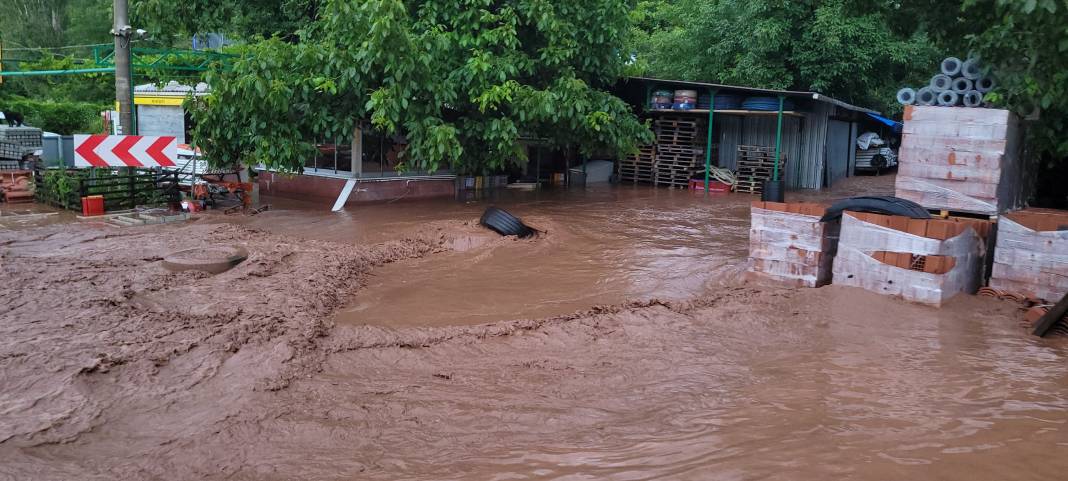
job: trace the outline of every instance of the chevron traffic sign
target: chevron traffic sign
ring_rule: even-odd
[[[73,135],[75,167],[174,167],[177,160],[177,139],[173,136],[100,135]]]

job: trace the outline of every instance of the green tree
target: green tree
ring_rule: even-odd
[[[9,0],[4,3],[3,14],[0,18],[0,31],[3,35],[6,47],[25,48],[51,48],[75,44],[106,42],[111,40],[109,33],[111,22],[111,0]]]
[[[193,107],[196,124],[194,138],[218,164],[261,163],[280,170],[299,171],[313,150],[312,139],[347,135],[363,118],[382,131],[404,133],[409,139],[407,167],[432,170],[448,165],[461,173],[478,173],[500,169],[525,159],[520,137],[544,139],[557,146],[576,145],[587,153],[597,150],[630,151],[640,142],[651,140],[651,133],[620,100],[604,91],[622,73],[623,61],[619,48],[628,29],[628,0],[592,0],[579,5],[541,0],[466,0],[462,1],[328,0],[320,4],[318,20],[299,33],[299,43],[274,38],[248,45],[231,70],[212,72],[207,79],[214,92]]]
[[[1041,120],[1030,127],[1031,147],[1039,152],[1046,151],[1059,159],[1068,156],[1068,65],[1064,58],[1068,53],[1068,1],[1062,0],[989,1],[979,0],[967,0],[964,4],[964,12],[975,32],[965,38],[969,45],[981,58],[989,71],[997,78],[998,85],[992,100],[1025,115],[1039,112]]]
[[[645,1],[631,14],[635,22],[631,50],[635,53],[637,69],[651,76],[783,89],[814,90],[858,104],[893,111],[893,92],[904,84],[926,81],[941,56],[926,28],[924,18],[895,1],[867,2],[848,0],[831,0],[816,2],[798,2],[786,0],[682,0],[677,2]]]
[[[164,32],[186,39],[194,33],[224,32],[234,37],[255,40],[276,36],[292,41],[296,41],[298,31],[317,19],[322,0],[185,0],[178,2],[170,0],[142,0],[132,5],[136,19],[145,22],[153,31]]]

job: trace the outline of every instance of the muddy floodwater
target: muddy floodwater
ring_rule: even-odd
[[[939,310],[848,288],[796,289],[743,281],[749,228],[747,196],[702,197],[683,191],[621,186],[576,191],[506,192],[481,200],[399,201],[329,213],[326,206],[271,199],[273,209],[255,216],[207,215],[182,224],[121,228],[52,218],[0,229],[0,274],[6,283],[0,325],[0,479],[460,480],[585,479],[776,480],[1056,480],[1068,473],[1068,342],[1064,337],[1034,338],[1019,326],[1021,311],[1009,302],[961,295]],[[167,253],[217,245],[244,246],[248,260],[221,274],[174,273],[159,265]],[[535,239],[502,238],[477,226],[478,215],[490,204],[506,208],[542,231]],[[891,190],[892,179],[858,178],[828,192],[793,195],[811,200]]]

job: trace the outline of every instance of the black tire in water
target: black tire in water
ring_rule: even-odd
[[[529,237],[535,233],[534,229],[527,226],[518,218],[503,210],[495,207],[489,207],[484,212],[480,220],[480,224],[504,236],[515,235],[521,238]]]
[[[914,202],[892,196],[861,196],[841,200],[834,203],[826,212],[821,221],[833,220],[841,217],[843,210],[903,216],[919,219],[931,218],[930,214],[925,208]]]

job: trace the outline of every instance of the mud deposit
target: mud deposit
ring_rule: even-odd
[[[396,204],[338,216],[282,208],[249,218],[206,218],[188,224],[123,228],[67,224],[0,232],[0,274],[5,283],[0,328],[0,479],[129,479],[346,480],[359,479],[696,479],[741,480],[1060,479],[1068,466],[1068,343],[1063,339],[1035,339],[1016,326],[1020,313],[1007,303],[964,295],[937,310],[842,287],[800,290],[739,282],[747,224],[743,200],[708,200],[647,190],[591,192],[582,212],[564,224],[565,199],[496,199],[549,231],[543,238],[520,241],[488,235],[472,223],[484,204]],[[250,259],[219,275],[168,272],[158,264],[168,252],[214,245],[245,246]],[[514,287],[499,264],[509,260],[523,272],[524,296],[493,297]],[[378,318],[359,321],[360,306]],[[461,289],[464,282],[479,282],[475,291]]]

